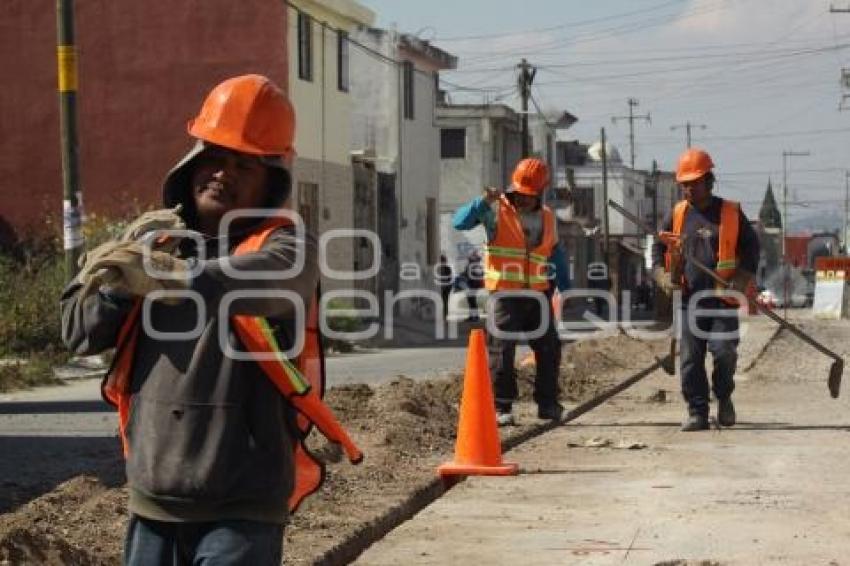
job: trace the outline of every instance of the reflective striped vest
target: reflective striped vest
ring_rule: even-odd
[[[551,274],[548,261],[557,242],[554,213],[547,207],[542,205],[541,210],[543,222],[543,229],[540,243],[534,248],[529,249],[526,243],[519,213],[503,194],[499,202],[499,209],[495,235],[485,248],[485,286],[489,291],[520,289],[546,290],[550,284]]]
[[[350,461],[355,464],[362,461],[363,454],[350,438],[331,410],[322,400],[325,379],[324,360],[319,331],[318,294],[312,299],[305,322],[305,344],[297,359],[293,362],[284,357],[267,320],[261,317],[238,315],[232,317],[231,322],[238,337],[248,352],[265,355],[257,357],[256,362],[279,391],[297,411],[297,431],[292,431],[295,472],[294,488],[288,503],[290,511],[294,512],[303,499],[318,489],[324,478],[324,465],[308,451],[304,443],[312,427],[316,427],[329,440],[341,445]],[[119,417],[119,429],[125,457],[130,452],[126,433],[130,410],[132,366],[140,326],[139,319],[142,303],[141,298],[135,304],[119,333],[113,366],[104,378],[101,388],[103,398],[118,409]],[[274,218],[264,224],[237,246],[234,256],[260,250],[263,244],[273,231],[290,223],[282,218]],[[268,356],[272,351],[278,356]]]
[[[740,203],[724,199],[721,205],[719,235],[719,248],[717,252],[717,260],[715,270],[719,276],[726,280],[734,276],[737,266],[737,258],[736,251],[738,242],[740,218]],[[677,236],[681,236],[687,214],[690,207],[688,201],[684,200],[677,203],[674,208],[672,225],[673,231]]]

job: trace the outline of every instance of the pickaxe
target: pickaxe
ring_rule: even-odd
[[[758,310],[776,323],[819,351],[834,360],[829,371],[828,382],[829,392],[833,398],[838,398],[840,391],[840,387],[844,366],[843,358],[812,338],[795,325],[782,318],[771,310],[756,301],[753,297],[747,296],[747,301]],[[695,258],[686,250],[682,250],[687,261],[710,277],[721,286],[726,289],[732,289],[732,283],[722,278],[714,271]],[[656,233],[648,225],[615,201],[609,199],[608,205],[648,233]]]

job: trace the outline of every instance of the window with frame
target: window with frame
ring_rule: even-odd
[[[310,16],[302,11],[297,12],[298,62],[298,74],[300,79],[307,81],[313,81],[312,46],[312,20]]]
[[[465,159],[465,154],[466,128],[442,128],[440,132],[441,136],[441,159]]]
[[[414,67],[412,63],[408,61],[402,62],[403,86],[403,109],[404,119],[413,120],[415,116],[414,113]]]
[[[348,34],[344,31],[338,31],[337,42],[337,58],[338,90],[345,92],[349,92],[349,76],[350,72],[349,61],[349,43]]]

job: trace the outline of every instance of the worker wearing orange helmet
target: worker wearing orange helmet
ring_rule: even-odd
[[[683,432],[709,429],[709,385],[705,365],[706,352],[711,352],[713,361],[712,388],[718,403],[717,420],[721,426],[733,426],[737,420],[732,398],[737,359],[738,329],[737,304],[714,293],[717,284],[690,261],[689,256],[713,269],[723,278],[732,282],[735,290],[744,293],[758,267],[760,248],[758,238],[738,203],[714,195],[715,176],[713,159],[703,149],[693,148],[684,152],[679,159],[675,176],[686,198],[676,204],[664,222],[663,231],[673,233],[684,253],[679,253],[658,239],[653,248],[654,280],[660,289],[670,295],[677,291],[682,293],[682,309],[680,313],[680,371],[683,396],[688,405],[688,415],[682,426]],[[671,261],[682,264],[671,266]]]
[[[503,193],[491,187],[456,212],[453,221],[454,229],[469,230],[483,224],[487,238],[485,264],[485,287],[491,292],[521,292],[497,296],[491,310],[496,328],[503,332],[520,333],[542,331],[540,337],[528,341],[537,358],[534,398],[538,406],[538,418],[561,421],[564,409],[559,400],[558,369],[560,357],[560,346],[550,300],[554,287],[561,291],[568,289],[570,283],[565,250],[558,240],[555,215],[543,202],[543,193],[549,183],[549,172],[546,163],[536,158],[525,158],[518,163],[513,173],[511,186]],[[493,384],[497,421],[500,426],[514,424],[512,406],[518,395],[514,365],[515,341],[488,335],[489,362]]]
[[[147,213],[130,225],[118,242],[109,242],[89,253],[78,277],[65,288],[61,301],[64,341],[77,354],[90,354],[116,347],[116,359],[103,384],[103,397],[117,408],[128,477],[130,519],[123,562],[130,565],[199,563],[280,564],[284,523],[303,498],[317,489],[323,476],[320,463],[311,456],[302,443],[312,424],[331,440],[341,444],[352,461],[360,461],[360,452],[321,400],[324,375],[316,312],[318,273],[315,239],[305,233],[297,218],[281,213],[289,196],[292,180],[285,160],[292,156],[295,119],[293,108],[284,93],[265,76],[245,75],[224,81],[211,91],[197,117],[187,127],[196,144],[167,175],[162,190],[167,209]]]

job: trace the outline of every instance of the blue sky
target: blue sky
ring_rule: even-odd
[[[377,26],[396,25],[400,31],[417,34],[459,57],[458,71],[444,73],[453,101],[499,101],[516,106],[514,67],[522,56],[539,67],[532,94],[543,109],[567,109],[581,120],[571,129],[574,137],[587,143],[598,138],[601,126],[628,161],[628,128],[626,122],[612,123],[611,117],[628,114],[627,98],[634,97],[641,103],[636,112],[650,114],[652,123],[636,122],[636,166],[646,169],[655,158],[664,169],[671,169],[685,142],[684,130],[671,131],[671,127],[688,121],[707,126],[693,131],[695,144],[706,148],[716,160],[721,194],[741,200],[750,214],[757,210],[769,176],[780,199],[783,170],[783,151],[808,152],[812,155],[787,158],[790,220],[807,216],[843,213],[845,171],[850,165],[850,110],[839,113],[841,67],[850,67],[850,14],[831,14],[829,0],[528,0],[510,3],[480,0],[446,1],[360,0],[377,14]],[[850,0],[833,0],[835,7],[850,6]]]

